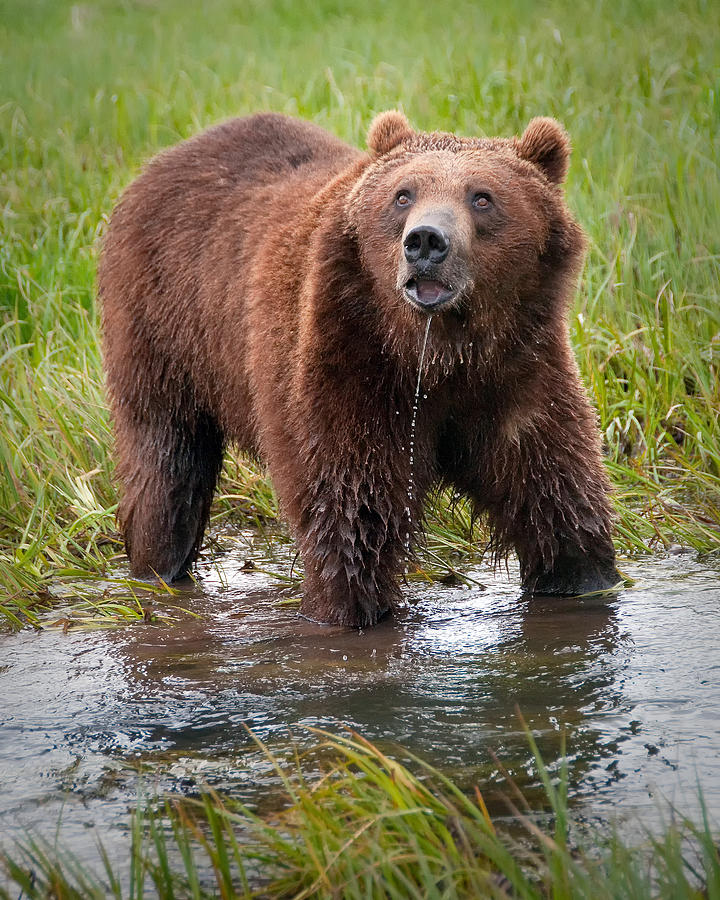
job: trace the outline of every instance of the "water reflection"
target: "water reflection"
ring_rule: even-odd
[[[413,584],[403,613],[362,634],[317,626],[298,617],[268,576],[243,570],[241,555],[224,558],[224,574],[207,568],[200,586],[184,598],[201,617],[171,627],[135,626],[109,632],[45,632],[3,636],[0,677],[0,814],[6,834],[18,824],[55,823],[61,805],[67,833],[87,845],[86,825],[123,822],[136,787],[125,766],[135,758],[153,764],[169,789],[182,790],[205,778],[257,799],[271,775],[260,757],[246,754],[251,745],[244,723],[270,744],[283,744],[291,722],[325,726],[345,722],[376,742],[404,744],[467,783],[502,783],[494,753],[520,783],[531,789],[538,779],[516,711],[519,706],[551,767],[557,759],[565,736],[575,795],[591,809],[647,809],[659,794],[691,809],[698,774],[710,809],[720,813],[720,665],[715,644],[720,615],[720,573],[688,556],[629,565],[639,585],[608,602],[520,598],[516,571],[496,576],[483,568],[473,572],[485,589]]]

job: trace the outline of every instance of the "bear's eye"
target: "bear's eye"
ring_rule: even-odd
[[[409,207],[413,203],[411,194],[407,191],[400,191],[397,195],[395,201],[396,206],[400,208],[405,208]]]
[[[488,193],[484,192],[476,193],[472,200],[472,206],[478,210],[485,210],[492,206],[492,198]]]

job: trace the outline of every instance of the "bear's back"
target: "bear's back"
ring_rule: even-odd
[[[269,186],[281,201],[284,182],[288,182],[287,210],[299,190],[313,192],[362,154],[314,124],[271,113],[260,113],[248,117],[229,120],[162,152],[153,158],[125,191],[113,214],[104,243],[105,250],[100,268],[101,294],[104,268],[111,266],[116,255],[121,267],[129,249],[146,257],[145,263],[136,259],[136,270],[151,262],[154,269],[176,271],[178,266],[197,260],[197,251],[213,229],[234,214],[251,222],[264,207],[255,201]]]
[[[155,180],[162,172],[171,179],[175,177],[186,179],[194,175],[202,180],[218,176],[225,181],[225,186],[246,184],[254,186],[282,179],[305,167],[331,170],[343,168],[359,156],[359,152],[313,123],[294,119],[275,113],[260,113],[244,118],[236,118],[220,124],[158,155],[145,170]]]

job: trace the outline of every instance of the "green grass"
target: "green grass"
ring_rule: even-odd
[[[245,3],[102,0],[91,3],[0,0],[0,406],[0,612],[18,624],[36,618],[37,607],[49,602],[51,579],[102,575],[121,551],[114,528],[111,433],[103,394],[93,282],[97,239],[120,192],[151,154],[225,117],[266,108],[308,117],[359,146],[373,113],[399,104],[417,127],[473,134],[517,134],[534,114],[555,115],[565,123],[576,145],[567,188],[571,205],[590,236],[590,250],[571,319],[571,332],[583,374],[599,412],[616,493],[618,549],[641,553],[678,542],[712,553],[720,548],[720,302],[719,56],[717,8],[711,1],[642,0],[586,3],[458,2],[445,7],[374,0]],[[270,519],[277,514],[271,489],[259,471],[232,459],[226,469],[215,518]],[[445,562],[470,553],[469,512],[441,501],[430,517],[429,548]],[[94,613],[117,616],[111,605],[97,601]],[[426,555],[426,568],[438,567],[437,556]]]
[[[543,765],[531,735],[526,730],[545,791],[547,811],[541,818],[525,807],[519,790],[505,799],[515,823],[510,829],[502,816],[491,815],[478,787],[470,798],[449,779],[414,756],[406,766],[356,734],[341,736],[315,731],[322,742],[314,747],[309,761],[298,756],[290,768],[265,750],[283,787],[272,811],[261,814],[208,790],[196,799],[142,802],[133,812],[128,830],[130,847],[126,872],[118,872],[101,846],[95,868],[81,863],[62,848],[62,834],[52,842],[32,835],[21,845],[0,852],[0,874],[4,869],[5,887],[0,882],[0,898],[15,898],[19,889],[26,900],[49,898],[200,898],[204,897],[331,898],[427,898],[433,900],[460,898],[508,898],[568,900],[720,900],[720,860],[715,831],[706,817],[699,827],[678,816],[658,837],[642,831],[631,845],[614,830],[571,826],[567,803],[567,770],[562,766],[553,774]],[[326,771],[309,777],[305,770],[316,769],[319,752]]]

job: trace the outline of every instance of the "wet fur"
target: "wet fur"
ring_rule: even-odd
[[[568,163],[541,128],[524,149],[517,139],[473,142],[448,135],[417,135],[393,113],[372,127],[369,154],[359,153],[314,125],[266,113],[225,123],[156,157],[126,192],[112,216],[100,261],[98,281],[103,313],[105,367],[117,438],[118,474],[123,488],[119,518],[134,574],[175,579],[188,572],[200,547],[226,444],[229,440],[266,461],[284,513],[296,535],[307,573],[302,612],[314,620],[358,626],[372,623],[398,600],[397,576],[404,563],[411,413],[425,316],[384,286],[368,266],[357,218],[367,213],[377,170],[427,152],[464,153],[478,146],[505,159],[511,175],[549,199],[544,246],[517,251],[532,255],[533,277],[522,284],[485,285],[486,296],[463,296],[457,306],[433,317],[417,424],[412,523],[421,521],[423,502],[433,485],[444,481],[470,497],[478,511],[489,515],[498,554],[516,548],[527,589],[571,594],[616,583],[607,494],[595,418],[580,381],[567,336],[566,309],[584,250],[583,236],[554,186]],[[391,265],[392,251],[379,240],[380,266]]]

